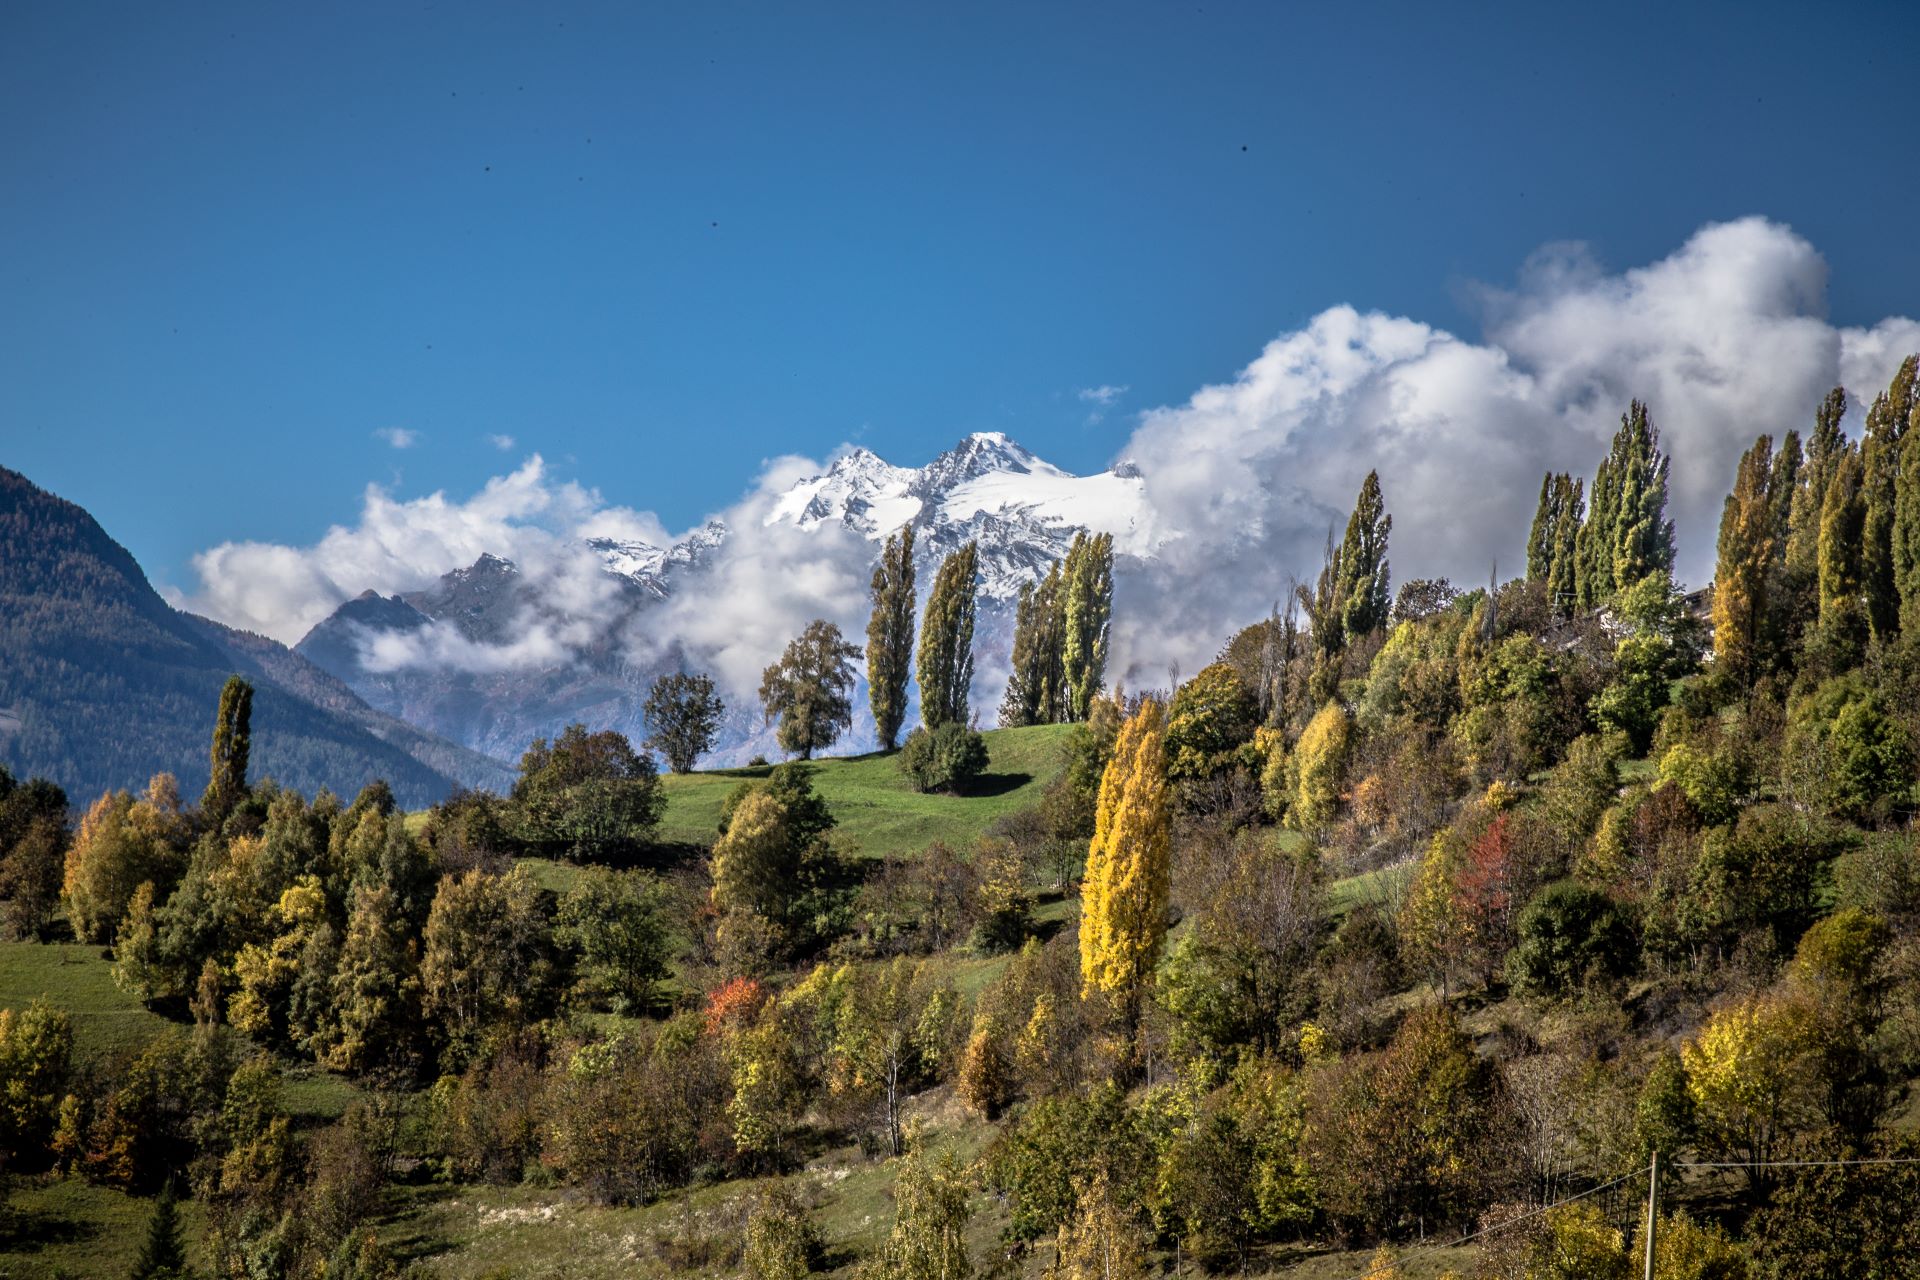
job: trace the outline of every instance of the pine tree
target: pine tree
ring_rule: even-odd
[[[921,628],[916,672],[923,720],[930,730],[949,723],[967,724],[969,713],[969,696],[973,669],[972,646],[976,606],[977,544],[970,542],[943,560],[930,591]]]
[[[1122,727],[1100,783],[1094,835],[1090,843],[1082,889],[1081,970],[1086,993],[1101,992],[1118,1001],[1130,1030],[1136,1025],[1141,1000],[1165,938],[1170,869],[1170,817],[1164,741],[1164,713],[1158,702],[1149,698]]]
[[[851,661],[862,656],[859,647],[846,643],[837,625],[818,618],[786,648],[780,660],[765,669],[759,695],[768,722],[779,718],[778,740],[782,749],[808,760],[814,753],[832,744],[853,723],[850,693],[856,677]]]
[[[867,632],[867,656],[870,705],[883,750],[894,751],[906,713],[907,683],[912,670],[915,598],[914,529],[909,523],[888,538],[871,580],[872,611]]]
[[[138,1252],[130,1274],[133,1280],[181,1280],[189,1274],[173,1182],[169,1178],[157,1197],[149,1221],[147,1235]]]
[[[1390,574],[1387,553],[1392,521],[1386,510],[1377,471],[1369,471],[1360,490],[1337,555],[1336,606],[1341,631],[1348,641],[1360,639],[1385,625],[1391,603]]]
[[[1888,640],[1899,631],[1901,599],[1895,565],[1895,526],[1902,458],[1908,427],[1920,399],[1919,357],[1909,356],[1901,365],[1887,391],[1877,397],[1867,416],[1862,444],[1864,514],[1862,532],[1862,583],[1870,632],[1874,639]]]
[[[212,742],[210,778],[201,806],[216,827],[246,794],[250,744],[250,716],[253,688],[236,674],[228,678],[221,693]]]
[[[1715,664],[1738,688],[1747,689],[1768,665],[1763,628],[1768,612],[1775,543],[1775,496],[1771,489],[1774,473],[1771,436],[1763,435],[1740,457],[1734,488],[1725,501],[1719,530],[1713,606]]]
[[[1076,534],[1065,562],[1063,581],[1061,661],[1068,719],[1077,723],[1086,719],[1104,684],[1112,611],[1113,540],[1110,534],[1089,535],[1084,533]]]

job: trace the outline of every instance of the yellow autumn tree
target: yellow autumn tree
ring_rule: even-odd
[[[1157,961],[1165,935],[1170,868],[1170,820],[1164,744],[1165,716],[1158,702],[1150,699],[1122,726],[1099,786],[1095,831],[1090,844],[1082,892],[1081,965],[1084,992],[1099,992],[1118,1002],[1130,1031],[1136,1025],[1142,993]]]
[[[1294,751],[1287,759],[1287,777],[1292,798],[1285,819],[1292,828],[1312,832],[1330,824],[1339,808],[1352,728],[1351,716],[1337,701],[1329,701],[1317,712],[1304,729]]]

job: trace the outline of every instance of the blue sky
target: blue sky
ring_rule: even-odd
[[[1920,28],[1912,6],[1638,6],[1230,5],[679,5],[195,6],[8,4],[0,26],[0,462],[87,506],[163,581],[183,580],[191,553],[236,537],[306,544],[356,512],[368,482],[464,494],[538,450],[558,472],[681,527],[736,498],[762,458],[856,441],[915,464],[970,430],[1003,429],[1064,466],[1096,469],[1125,441],[1136,413],[1233,375],[1272,337],[1343,301],[1478,335],[1471,281],[1507,282],[1541,244],[1582,239],[1610,267],[1654,261],[1707,222],[1756,213],[1789,225],[1827,257],[1833,321],[1861,325],[1920,306],[1912,59]],[[1078,390],[1128,388],[1098,424]]]

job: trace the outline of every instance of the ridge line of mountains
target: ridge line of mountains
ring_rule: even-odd
[[[526,744],[576,721],[645,739],[643,702],[655,676],[689,663],[676,648],[637,662],[632,644],[674,595],[703,589],[702,573],[737,534],[715,519],[668,547],[601,537],[583,542],[611,586],[615,606],[586,643],[555,659],[483,665],[381,658],[382,646],[439,630],[479,653],[507,652],[533,619],[558,607],[508,557],[488,553],[419,590],[383,595],[369,589],[341,604],[292,647],[172,607],[155,591],[132,556],[85,510],[0,467],[0,759],[18,775],[52,777],[81,805],[105,789],[138,788],[156,771],[173,772],[187,791],[203,783],[214,708],[225,676],[237,672],[255,684],[254,771],[309,794],[323,786],[349,796],[374,777],[386,777],[402,803],[418,808],[461,788],[506,789]],[[1127,463],[1084,477],[1053,467],[1000,433],[976,433],[920,469],[897,467],[858,447],[777,498],[765,520],[805,530],[841,525],[874,545],[903,524],[915,526],[923,589],[932,563],[971,539],[980,546],[978,652],[989,653],[1010,642],[1013,604],[1022,583],[1038,579],[1081,529],[1114,533],[1122,558],[1151,555],[1143,480]],[[755,707],[731,706],[709,764],[735,763],[777,750]],[[860,689],[856,724],[836,750],[870,750],[875,737]],[[974,706],[992,711],[977,687]]]

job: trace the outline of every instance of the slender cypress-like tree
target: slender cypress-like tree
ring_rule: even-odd
[[[1865,516],[1861,461],[1858,450],[1850,447],[1843,451],[1827,489],[1823,507],[1818,553],[1819,636],[1828,665],[1835,670],[1844,670],[1858,661],[1869,630],[1862,579],[1861,547]]]
[[[1336,595],[1340,627],[1348,641],[1356,640],[1385,625],[1391,604],[1390,575],[1387,553],[1392,521],[1386,510],[1377,471],[1369,471],[1358,494],[1338,553]]]
[[[1580,609],[1599,608],[1619,591],[1658,571],[1671,572],[1674,554],[1674,528],[1666,513],[1670,461],[1659,447],[1659,438],[1645,404],[1635,399],[1612,440],[1609,452],[1598,468],[1590,495],[1590,510],[1576,543],[1575,598]]]
[[[1549,471],[1544,476],[1528,538],[1527,549],[1526,577],[1529,584],[1544,582],[1550,573],[1553,552],[1556,545],[1557,529],[1560,513],[1556,505],[1559,493],[1557,486],[1558,476]]]
[[[1061,562],[1055,561],[1040,584],[1023,583],[1017,603],[1010,678],[1000,712],[1000,724],[1009,727],[1058,722],[1065,718],[1063,693],[1062,648],[1063,635]]]
[[[914,531],[909,523],[888,538],[871,580],[872,612],[868,626],[866,648],[870,703],[882,749],[894,751],[906,713],[907,683],[912,672],[915,596]]]
[[[966,724],[969,713],[969,695],[973,669],[972,646],[976,606],[977,544],[970,542],[943,560],[930,591],[921,628],[916,671],[923,721],[930,730],[949,723]]]
[[[1066,703],[1066,718],[1076,722],[1086,720],[1103,686],[1112,615],[1113,565],[1113,540],[1110,534],[1091,535],[1078,533],[1069,549],[1063,574],[1061,662]]]
[[[1670,459],[1660,450],[1658,433],[1651,423],[1646,404],[1634,400],[1616,441],[1621,481],[1613,544],[1613,586],[1616,591],[1636,584],[1651,573],[1672,571],[1674,556],[1674,528],[1666,513]]]
[[[1902,363],[1887,391],[1878,396],[1867,415],[1862,445],[1864,518],[1862,532],[1862,581],[1870,633],[1876,639],[1889,639],[1899,631],[1900,597],[1894,559],[1895,525],[1901,463],[1908,427],[1920,395],[1916,373],[1920,358],[1910,356]]]
[[[1768,665],[1771,655],[1765,652],[1765,627],[1774,556],[1776,506],[1771,488],[1774,472],[1771,436],[1763,435],[1740,458],[1733,490],[1726,499],[1719,529],[1713,607],[1715,665],[1741,688],[1749,688]]]
[[[1170,870],[1170,807],[1164,748],[1165,718],[1159,703],[1149,698],[1120,730],[1099,787],[1094,834],[1090,843],[1082,889],[1081,970],[1086,993],[1102,992],[1118,1002],[1130,1030],[1137,1024],[1141,1000],[1159,957],[1166,931]]]
[[[1792,525],[1792,512],[1802,486],[1805,460],[1798,431],[1788,430],[1774,455],[1769,487],[1771,543],[1765,590],[1765,609],[1760,624],[1761,642],[1773,667],[1790,668],[1803,621],[1813,613],[1812,593],[1802,593],[1788,562],[1788,546]]]
[[[1556,538],[1546,584],[1550,606],[1557,614],[1572,614],[1577,597],[1577,542],[1585,515],[1584,481],[1564,473],[1558,477],[1560,496],[1558,500],[1559,516],[1555,531]]]
[[[1889,419],[1904,412],[1908,422],[1899,434],[1899,461],[1893,475],[1893,527],[1891,533],[1894,590],[1899,604],[1899,630],[1920,633],[1920,448],[1911,443],[1920,433],[1920,377],[1913,376],[1917,357],[1908,356],[1888,391],[1882,415]]]
[[[250,747],[250,714],[253,690],[250,684],[237,675],[229,676],[222,690],[212,740],[210,778],[201,806],[211,821],[218,825],[246,795]]]

